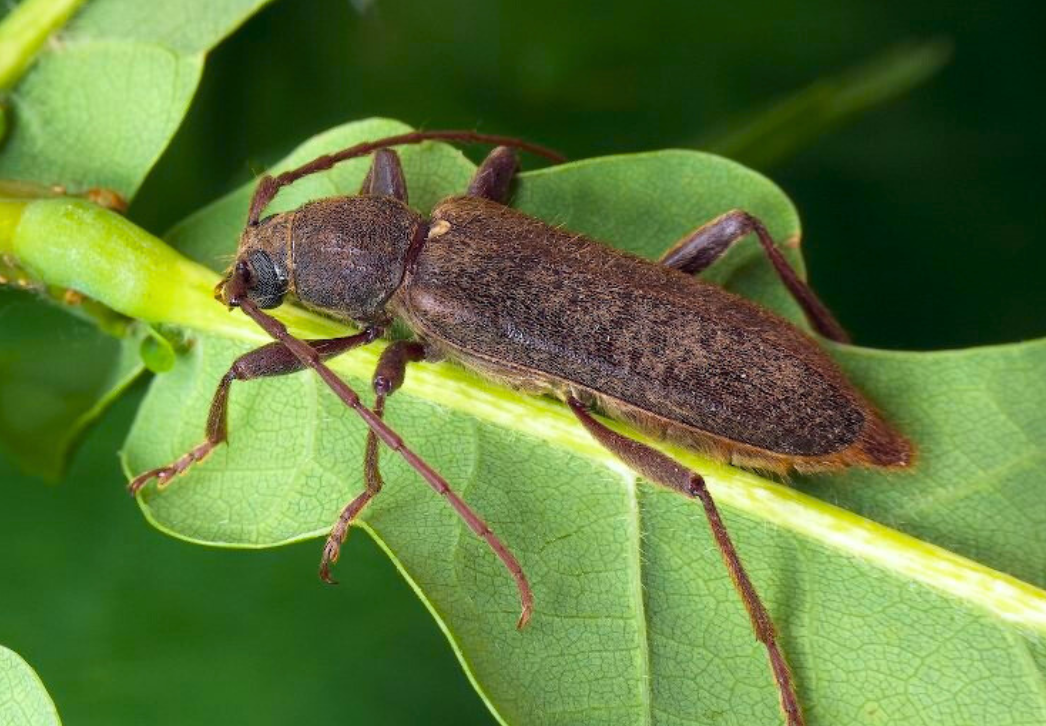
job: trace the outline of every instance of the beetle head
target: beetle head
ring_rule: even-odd
[[[385,304],[403,281],[408,250],[415,236],[424,229],[422,219],[405,204],[391,197],[363,195],[319,199],[290,212],[274,215],[246,228],[241,236],[237,259],[216,292],[219,300],[233,308],[245,295],[260,308],[277,307],[288,293],[308,308],[342,320],[371,321],[385,318]]]
[[[293,213],[271,215],[257,224],[246,227],[241,236],[236,259],[214,291],[217,299],[231,307],[238,306],[240,298],[246,296],[262,309],[274,308],[280,305],[290,288],[290,255],[289,234]]]

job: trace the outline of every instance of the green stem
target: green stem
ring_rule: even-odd
[[[23,211],[27,202],[19,200],[7,199],[0,199],[0,255],[6,255],[13,256],[13,246],[14,236]]]
[[[147,321],[242,336],[244,327],[257,336],[258,332],[242,315],[231,315],[213,300],[213,288],[220,278],[212,271],[188,259],[157,238],[117,214],[80,199],[55,198],[30,201],[0,199],[0,256],[7,256],[35,281],[81,293],[128,317]],[[292,327],[305,334],[322,337],[345,330],[330,321],[290,307],[282,317]]]
[[[0,89],[10,88],[19,80],[33,60],[42,45],[53,32],[62,26],[85,0],[24,0],[8,14],[0,25]]]
[[[947,62],[951,55],[951,44],[941,39],[897,46],[865,63],[835,76],[820,80],[783,99],[754,115],[734,121],[729,128],[703,140],[698,146],[757,167],[767,167],[794,153],[812,141],[864,112],[892,101],[933,77]]]
[[[7,285],[39,293],[41,298],[61,307],[71,314],[97,326],[102,332],[117,338],[125,336],[128,332],[132,319],[117,312],[97,301],[64,287],[46,284],[32,275],[19,263],[14,247],[17,232],[27,200],[0,198],[0,285]],[[0,181],[0,193],[12,191],[5,182]]]

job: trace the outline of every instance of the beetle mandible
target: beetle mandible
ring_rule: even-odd
[[[662,440],[675,442],[731,463],[779,472],[818,472],[852,465],[897,468],[910,466],[915,452],[910,442],[888,425],[809,336],[767,310],[695,277],[737,241],[753,232],[781,279],[818,333],[845,342],[846,332],[782,256],[761,221],[741,210],[729,212],[688,234],[655,263],[613,249],[511,209],[506,205],[518,164],[515,148],[562,160],[554,152],[516,139],[464,131],[429,131],[404,134],[350,147],[258,183],[235,260],[216,289],[216,297],[231,308],[238,307],[277,341],[239,357],[219,383],[208,417],[206,440],[172,464],[140,474],[128,486],[134,495],[152,478],[164,485],[227,440],[227,402],[232,381],[280,375],[311,367],[369,426],[364,465],[366,489],[344,508],[324,546],[319,575],[327,582],[350,524],[383,486],[378,465],[379,441],[403,456],[493,550],[515,578],[521,601],[520,629],[530,617],[533,597],[521,565],[485,523],[383,420],[385,400],[401,386],[409,362],[448,359],[527,393],[550,394],[563,401],[593,437],[643,477],[700,502],[726,566],[750,618],[756,638],[765,645],[788,726],[804,724],[790,669],[776,640],[774,625],[747,575],[702,477],[655,449],[608,428],[589,413],[593,407]],[[397,154],[388,147],[430,140],[497,144],[477,170],[465,194],[442,200],[426,219],[407,206],[407,186]],[[261,219],[261,213],[282,187],[344,160],[374,153],[359,195],[325,198]],[[381,354],[373,380],[375,403],[370,409],[323,361],[383,336],[394,317],[406,322],[416,339],[392,342]],[[278,306],[289,296],[310,310],[364,326],[361,333],[327,340],[298,340],[264,310]]]

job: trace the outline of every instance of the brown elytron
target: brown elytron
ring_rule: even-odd
[[[235,262],[216,291],[220,301],[243,310],[277,341],[238,358],[219,385],[208,417],[207,440],[170,465],[144,473],[129,484],[133,494],[155,477],[162,486],[227,439],[226,412],[231,381],[286,374],[311,367],[369,427],[364,468],[366,489],[345,507],[325,544],[319,573],[326,581],[351,522],[383,486],[378,465],[379,440],[405,458],[491,548],[514,577],[521,598],[520,628],[533,611],[531,590],[519,562],[476,513],[382,419],[386,398],[400,387],[409,362],[446,358],[522,391],[560,397],[595,438],[645,478],[699,501],[759,641],[765,645],[788,726],[804,723],[793,680],[770,617],[748,577],[702,477],[657,450],[607,428],[588,412],[593,406],[656,437],[697,449],[733,463],[779,471],[817,471],[848,466],[906,467],[914,454],[910,443],[887,424],[808,335],[768,311],[694,277],[743,236],[755,234],[779,275],[818,332],[831,339],[846,340],[846,333],[782,257],[761,222],[739,209],[722,215],[676,243],[658,264],[637,258],[505,207],[518,165],[513,146],[558,159],[553,152],[508,138],[453,131],[412,133],[355,146],[259,183]],[[407,206],[407,187],[397,155],[385,147],[431,139],[501,143],[478,169],[465,195],[445,199],[427,220]],[[374,152],[374,158],[359,195],[319,200],[261,220],[261,213],[282,186],[341,161]],[[393,316],[404,320],[418,339],[393,343],[382,353],[373,382],[376,398],[371,410],[323,361],[381,337]],[[309,309],[366,326],[360,334],[322,341],[300,341],[262,310],[280,305],[288,295]]]
[[[781,471],[796,468],[808,471],[859,463],[891,465],[906,457],[907,447],[882,421],[808,336],[760,307],[678,270],[641,260],[483,198],[457,196],[440,203],[432,213],[432,223],[447,230],[429,238],[392,302],[389,311],[404,318],[418,335],[452,359],[534,391],[575,395],[595,401],[604,411],[683,444],[720,453],[731,460]]]

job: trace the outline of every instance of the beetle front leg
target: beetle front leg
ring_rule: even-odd
[[[692,274],[698,274],[712,264],[736,242],[754,232],[778,275],[795,300],[799,303],[808,321],[821,335],[838,342],[849,342],[850,337],[809,286],[802,280],[777,248],[765,227],[759,219],[742,210],[734,210],[724,214],[690,233],[670,248],[659,261],[664,265]]]
[[[302,364],[314,370],[343,403],[356,413],[382,442],[402,457],[434,490],[445,498],[477,536],[483,538],[513,576],[518,589],[521,603],[521,614],[516,628],[524,627],[530,616],[533,598],[531,589],[518,561],[485,524],[450,488],[446,480],[408,446],[401,437],[370,409],[364,406],[357,393],[334,373],[323,361],[321,356],[303,341],[291,335],[283,323],[263,311],[243,293],[244,280],[234,276],[226,287],[233,287],[228,298],[272,337],[288,348]]]
[[[390,149],[380,149],[374,152],[372,161],[360,190],[360,195],[383,196],[393,197],[406,204],[408,200],[407,186],[401,163],[398,154]]]
[[[743,566],[712,498],[701,475],[691,471],[656,449],[615,432],[596,420],[576,397],[569,395],[566,402],[582,424],[596,440],[646,479],[701,501],[715,540],[731,578],[747,610],[756,637],[766,647],[788,726],[803,726],[804,721],[790,670],[786,660],[776,641],[776,631],[770,615],[761,601]]]
[[[518,157],[514,149],[506,146],[498,146],[488,155],[477,170],[470,182],[467,192],[467,196],[482,197],[503,204],[507,204],[510,194],[511,186],[519,167]]]
[[[176,476],[187,471],[193,464],[202,460],[217,446],[227,441],[228,436],[227,421],[228,398],[232,382],[290,374],[301,370],[305,367],[293,353],[280,343],[271,343],[243,355],[236,359],[226,374],[222,377],[211,403],[207,424],[206,440],[198,445],[169,465],[148,471],[135,478],[128,486],[129,493],[134,496],[153,478],[157,479],[159,487],[164,487]],[[330,339],[304,341],[323,358],[327,359],[351,349],[372,342],[382,335],[382,329],[376,326],[354,335]]]
[[[431,140],[454,141],[495,144],[517,148],[545,157],[558,163],[564,161],[563,156],[549,149],[514,138],[468,131],[415,131],[355,145],[331,154],[322,155],[296,168],[282,172],[276,176],[266,175],[259,180],[251,200],[247,223],[249,227],[257,225],[265,208],[273,200],[280,189],[302,178],[331,168],[340,162],[368,154],[376,150],[400,145],[415,144]]]

